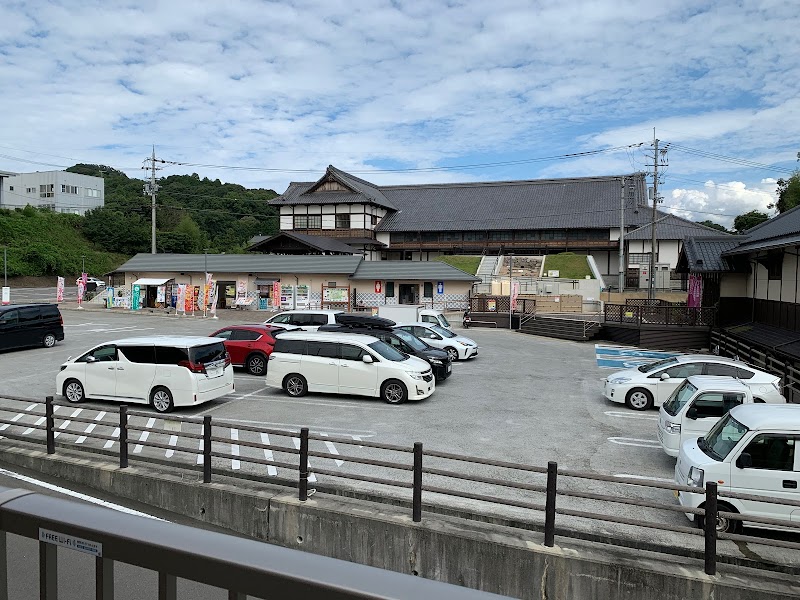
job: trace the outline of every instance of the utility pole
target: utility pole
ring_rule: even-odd
[[[509,256],[509,330],[513,329],[512,325],[513,317],[512,303],[513,299],[513,265],[514,255],[512,252]]]
[[[143,191],[144,195],[150,195],[151,199],[151,253],[156,255],[156,197],[159,187],[156,181],[156,171],[161,168],[156,166],[157,161],[164,163],[165,161],[156,159],[154,148],[153,146],[152,154],[150,158],[145,159],[145,163],[149,163],[149,167],[145,166],[141,168],[150,170],[150,178],[149,182],[145,183]]]
[[[619,251],[618,284],[618,292],[623,294],[625,285],[624,234],[624,216],[626,193],[626,177],[621,177],[620,210],[620,223],[619,246]]]
[[[659,177],[658,172],[659,166],[667,166],[667,162],[662,162],[662,156],[666,156],[667,148],[659,149],[659,144],[660,140],[656,138],[654,129],[654,138],[653,145],[654,149],[653,160],[653,198],[651,228],[651,241],[650,264],[648,298],[652,300],[655,296],[656,272],[656,251],[657,247],[656,224],[659,219],[657,219],[657,205],[659,201],[658,189],[659,181]]]
[[[8,287],[7,280],[7,245],[5,245],[4,248],[4,287]]]

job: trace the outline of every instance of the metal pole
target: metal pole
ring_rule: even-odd
[[[55,452],[54,415],[53,417],[54,409],[53,404],[54,396],[47,396],[46,399],[45,409],[46,413],[46,440],[47,454],[54,454]]]
[[[653,299],[655,295],[655,264],[656,242],[656,214],[658,199],[658,170],[659,156],[658,145],[659,141],[655,136],[655,128],[654,131],[654,165],[653,188],[653,202],[651,232],[650,275],[648,299]]]
[[[151,160],[151,173],[150,184],[151,206],[151,254],[157,254],[156,245],[156,185],[155,181],[156,167],[156,159],[154,149],[154,145]]]
[[[704,523],[704,529],[705,545],[704,549],[705,567],[705,573],[708,575],[716,575],[717,522],[718,504],[717,500],[718,484],[712,481],[706,483],[706,497]]]
[[[4,246],[4,287],[7,287],[7,246]]]
[[[412,503],[412,516],[413,522],[420,522],[422,510],[422,482],[423,474],[422,470],[423,446],[422,442],[415,442],[413,448],[413,480]]]
[[[127,405],[122,405],[119,409],[119,436],[120,445],[119,458],[120,468],[128,468],[128,440],[127,417]]]
[[[512,328],[512,315],[513,317],[512,308],[512,296],[513,278],[512,274],[514,254],[512,252],[509,256],[509,330],[513,329]]]
[[[203,483],[210,483],[212,475],[212,456],[211,452],[212,448],[212,417],[206,414],[203,418]]]
[[[299,501],[306,501],[308,497],[308,442],[309,428],[301,428],[300,436],[299,473]]]
[[[624,290],[625,281],[624,238],[624,213],[625,205],[626,183],[626,178],[623,176],[621,180],[620,214],[619,254],[618,281],[618,290],[621,294]]]
[[[85,267],[85,255],[82,255],[82,271],[81,275],[86,272]]]
[[[547,470],[546,498],[545,515],[545,538],[544,545],[548,547],[553,547],[554,543],[556,508],[557,480],[557,463],[549,460]]]
[[[203,285],[203,318],[207,317],[206,310],[207,312],[208,299],[207,295],[210,295],[210,290],[208,284],[207,252],[207,248],[204,248],[204,273],[205,275]]]

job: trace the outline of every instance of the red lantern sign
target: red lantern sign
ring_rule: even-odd
[[[380,294],[382,291],[382,282],[376,280],[375,283],[374,287],[375,293]]]

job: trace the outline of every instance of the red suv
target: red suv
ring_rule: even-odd
[[[283,330],[281,327],[258,324],[252,325],[234,325],[223,328],[211,334],[210,337],[222,338],[226,349],[230,356],[232,364],[237,367],[243,367],[251,374],[260,376],[266,374],[268,357],[274,349],[275,339],[271,333]]]

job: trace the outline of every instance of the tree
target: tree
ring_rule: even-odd
[[[724,232],[728,233],[728,230],[722,225],[714,222],[710,220],[705,220],[696,223],[704,226]]]
[[[734,230],[738,233],[742,233],[751,228],[769,219],[768,215],[757,210],[753,210],[749,212],[738,216],[734,220]]]
[[[800,205],[800,170],[795,170],[793,174],[787,179],[780,178],[777,182],[777,187],[776,192],[778,196],[778,200],[773,204],[768,205],[768,208],[776,208],[779,213],[783,213],[799,205]],[[797,154],[797,161],[800,162],[800,151]]]

